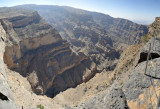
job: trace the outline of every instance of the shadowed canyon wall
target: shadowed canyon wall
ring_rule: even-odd
[[[72,45],[72,49],[77,52],[82,52],[93,60],[97,66],[97,68],[100,72],[105,69],[106,70],[112,71],[116,67],[117,61],[119,58],[122,51],[130,45],[133,44],[139,43],[139,42],[141,38],[144,34],[147,34],[148,30],[147,26],[138,24],[135,23],[126,19],[118,18],[114,18],[108,15],[102,13],[92,12],[84,10],[69,7],[65,6],[37,5],[22,5],[21,7],[33,10],[35,10],[50,24],[59,31],[59,32],[63,39],[65,39]]]
[[[65,90],[70,87],[75,87],[79,84],[89,79],[96,73],[96,68],[95,64],[91,61],[89,57],[86,56],[82,53],[75,53],[70,49],[70,45],[65,40],[64,42],[58,32],[54,29],[48,24],[39,16],[37,12],[29,12],[31,11],[21,9],[22,12],[20,12],[16,15],[5,18],[1,18],[1,22],[7,34],[8,40],[5,42],[9,44],[5,49],[4,57],[4,61],[10,69],[19,72],[22,76],[27,77],[31,85],[34,92],[38,94],[45,94],[51,97],[55,96],[58,93]],[[10,9],[13,11],[16,11],[15,7]]]

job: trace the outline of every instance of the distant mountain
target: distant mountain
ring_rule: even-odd
[[[143,25],[139,25],[124,19],[115,20],[115,18],[99,13],[91,12],[67,7],[47,6],[43,7],[52,8],[47,10],[55,11],[57,9],[56,13],[63,14],[53,18],[57,27],[61,33],[60,35],[57,30],[50,25],[33,9],[31,11],[17,6],[19,7],[0,8],[0,90],[0,109],[17,109],[21,108],[28,109],[34,109],[40,107],[47,109],[81,109],[85,108],[90,109],[141,109],[145,109],[149,108],[153,109],[157,107],[160,82],[159,80],[160,74],[160,17],[157,17],[154,22],[150,25],[149,29]],[[149,61],[147,58],[150,46],[151,46]],[[38,9],[39,6],[33,5],[28,5],[25,7],[32,6]],[[121,53],[122,50],[131,44],[136,45],[132,45]],[[148,30],[148,34],[141,37],[140,35],[146,34]],[[97,73],[97,65],[98,67],[100,73]],[[118,63],[115,69],[114,68],[118,59]],[[141,44],[134,44],[139,42],[140,40]],[[105,70],[114,70],[113,72]],[[62,34],[64,39],[61,38]],[[63,17],[64,15],[68,17]]]
[[[38,11],[39,14],[49,23],[55,28],[58,30],[62,37],[63,38],[67,40],[73,45],[72,47],[75,52],[83,52],[87,55],[91,57],[93,61],[97,64],[99,70],[103,70],[104,69],[108,70],[112,70],[115,68],[116,64],[116,60],[119,59],[120,54],[123,49],[129,45],[134,44],[139,42],[141,36],[142,36],[147,33],[148,29],[147,26],[137,24],[125,19],[115,18],[111,17],[111,16],[100,13],[87,11],[64,6],[59,6],[39,5],[23,5],[18,7],[20,7],[25,8]]]

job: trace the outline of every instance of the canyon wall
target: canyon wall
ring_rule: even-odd
[[[130,46],[128,45],[139,43],[141,36],[142,36],[148,32],[148,27],[144,25],[137,24],[133,22],[126,19],[118,18],[114,18],[106,14],[96,12],[92,12],[80,9],[65,6],[43,5],[23,5],[21,6],[17,6],[24,8],[32,10],[36,10],[46,21],[59,31],[59,32],[63,39],[65,39],[72,45],[72,49],[77,52],[82,52],[93,60],[97,66],[97,70],[98,69],[100,73],[102,70],[113,71],[117,64],[117,61],[120,57],[121,52],[126,48]]]
[[[20,8],[21,12],[13,16],[1,18],[1,22],[4,29],[6,31],[7,39],[5,42],[8,46],[6,46],[4,56],[4,61],[7,65],[9,69],[19,72],[22,76],[27,77],[31,85],[34,92],[38,94],[45,94],[51,97],[55,96],[57,94],[61,91],[63,91],[70,87],[75,87],[79,84],[88,80],[96,73],[96,68],[95,64],[91,61],[89,57],[86,56],[82,53],[74,53],[70,48],[69,43],[62,39],[58,32],[48,24],[39,16],[37,12],[31,12],[27,10],[24,10]],[[12,11],[16,12],[16,8],[11,8]]]
[[[17,109],[18,107],[19,106],[15,103],[12,92],[11,91],[10,86],[8,84],[8,80],[7,78],[5,65],[3,59],[3,57],[5,49],[5,45],[4,41],[6,40],[6,33],[3,28],[0,22],[0,49],[1,47],[0,52],[0,109]]]

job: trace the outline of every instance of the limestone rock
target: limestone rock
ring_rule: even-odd
[[[1,47],[0,52],[0,109],[18,109],[18,105],[16,104],[14,100],[13,95],[8,84],[7,79],[5,67],[3,60],[3,56],[4,52],[5,44],[4,42],[6,38],[6,35],[4,30],[0,22],[0,39],[1,37],[0,42],[0,49]]]
[[[53,97],[61,91],[63,91],[71,87],[75,87],[82,82],[87,81],[97,73],[96,67],[93,61],[88,57],[82,53],[75,53],[70,49],[70,45],[67,41],[63,40],[57,31],[52,26],[48,24],[40,17],[38,13],[34,11],[30,11],[23,9],[19,12],[15,6],[11,8],[1,8],[2,14],[6,15],[6,18],[5,16],[1,18],[2,25],[7,33],[7,41],[4,42],[9,46],[6,46],[4,56],[4,61],[10,69],[20,73],[23,77],[29,77],[28,79],[32,85],[32,89],[38,94],[45,94],[51,97]],[[9,16],[4,14],[7,9],[11,11]],[[17,10],[17,14],[15,15],[12,13],[16,13]],[[33,71],[35,73],[32,75]]]
[[[159,70],[160,63],[160,58],[155,58],[157,59],[153,59],[153,61],[150,60],[148,64],[147,72],[145,73],[148,75],[144,75],[146,65],[146,61],[139,64],[138,65],[135,69],[131,74],[128,79],[124,84],[124,88],[126,97],[128,101],[128,104],[130,108],[146,108],[151,106],[152,105],[155,109],[156,104],[157,106],[156,94],[160,94],[158,89],[159,85],[160,84],[158,79],[160,75]],[[154,102],[151,104],[150,100],[151,98]],[[156,89],[156,93],[155,92]]]
[[[95,12],[91,12],[83,10],[71,8],[72,7],[51,6],[39,5],[41,6],[35,5],[22,5],[24,6],[19,6],[28,9],[36,10],[45,20],[58,30],[62,37],[63,38],[67,40],[72,45],[72,49],[77,52],[83,52],[83,53],[91,58],[97,66],[98,71],[101,72],[103,69],[111,71],[116,67],[117,61],[118,60],[123,49],[127,47],[131,44],[134,44],[139,42],[141,36],[145,34],[147,34],[148,29],[147,26],[137,24],[125,19],[116,18],[112,18],[111,16],[100,13]]]
[[[159,49],[160,40],[157,36],[154,41],[152,38],[144,47],[141,52],[141,44],[132,46],[124,52],[122,54],[120,61],[124,61],[119,63],[115,71],[116,72],[106,72],[105,70],[100,74],[96,74],[97,72],[96,64],[98,65],[99,71],[105,68],[113,70],[116,64],[116,60],[119,56],[123,47],[131,44],[133,39],[136,39],[135,44],[139,39],[139,35],[145,34],[146,27],[142,25],[138,25],[123,19],[113,19],[109,16],[101,14],[96,18],[97,13],[93,13],[81,11],[80,15],[67,8],[63,8],[66,10],[70,10],[69,12],[74,13],[75,17],[69,16],[72,20],[70,21],[71,25],[68,24],[64,27],[71,30],[65,30],[60,34],[70,36],[71,39],[67,39],[72,44],[72,48],[67,41],[63,40],[57,31],[48,24],[39,16],[37,12],[25,10],[15,7],[13,8],[4,8],[0,9],[0,24],[0,45],[2,49],[0,49],[0,108],[18,109],[17,103],[21,109],[21,107],[28,109],[36,109],[37,105],[41,104],[47,109],[118,109],[123,109],[134,108],[140,109],[155,108],[157,104],[156,96],[160,93],[159,88],[160,84],[159,79],[160,75],[159,70],[160,66]],[[144,56],[141,55],[148,52],[149,43],[155,41],[155,51],[152,45],[151,56],[154,58],[149,60],[147,71],[145,76],[144,73],[146,63],[146,59],[138,63],[139,53],[140,55],[140,61]],[[137,28],[141,30],[134,33],[131,38],[126,37],[129,35],[128,28],[133,29],[132,33],[137,30]],[[107,32],[103,28],[111,31],[110,36],[106,35]],[[44,94],[53,97],[57,95],[54,99],[49,98],[42,94]],[[122,30],[122,34],[118,34],[121,38],[114,36]],[[118,74],[117,76],[122,79],[114,78],[114,73]],[[121,80],[121,83],[114,81],[114,79]],[[122,43],[124,39],[129,44]],[[108,20],[104,18],[109,18],[109,22],[103,22]],[[112,63],[108,66],[106,65],[110,62]],[[90,36],[86,37],[89,32]],[[86,55],[81,52],[85,51]],[[78,21],[78,25],[74,22]],[[40,94],[42,95],[36,95],[35,93]],[[5,67],[4,61],[7,65]],[[112,20],[111,24],[108,23]],[[159,20],[157,17],[157,23]],[[82,50],[78,49],[82,47]],[[93,76],[95,77],[90,80]],[[91,43],[86,43],[91,41]],[[7,45],[5,49],[5,44]],[[70,31],[74,29],[74,31]]]
[[[129,74],[133,71],[135,67],[138,63],[140,59],[140,54],[142,51],[144,44],[135,44],[137,45],[132,45],[126,49],[122,52],[119,61],[118,59],[118,63],[114,71],[113,70],[114,75],[114,79],[117,79],[120,83],[124,83],[128,77]]]
[[[157,102],[157,100],[156,100],[159,93],[159,89],[158,91],[159,85],[159,79],[160,75],[159,71],[160,61],[159,51],[160,41],[159,37],[154,37],[156,38],[151,38],[148,43],[144,46],[143,47],[141,52],[140,55],[139,63],[136,64],[138,64],[131,73],[128,77],[128,79],[124,84],[123,89],[124,87],[126,97],[128,102],[129,107],[132,108],[138,109],[139,108],[156,108]],[[148,65],[147,62],[147,57],[149,49],[150,43],[151,45],[150,57],[148,63]],[[150,102],[151,99],[154,102]],[[147,69],[146,68],[146,64],[147,64]],[[145,69],[147,70],[146,71],[145,73]]]
[[[65,91],[62,92],[57,95],[53,98],[53,100],[62,104],[63,105],[71,106],[75,106],[82,102],[86,101],[87,100],[101,92],[106,91],[110,88],[109,84],[112,79],[113,75],[113,73],[109,72],[104,70],[103,72],[99,73],[98,73],[91,79],[87,82],[81,84],[74,88],[70,88]]]
[[[75,107],[72,108],[75,109],[85,109],[83,108],[88,109],[129,109],[128,105],[127,104],[125,96],[123,92],[119,83],[115,82],[113,83],[115,84],[113,84],[107,94],[106,90],[105,92],[104,90],[103,92],[99,94],[94,97],[93,97],[86,101],[82,103]]]
[[[36,87],[37,86],[39,81],[38,82],[38,78],[37,75],[35,71],[34,71],[31,73],[30,74],[27,78],[31,85],[31,86]]]
[[[160,17],[156,17],[154,22],[150,25],[149,29],[148,34],[150,37],[160,36]]]
[[[40,95],[37,95],[32,91],[31,86],[26,77],[21,76],[18,72],[10,71],[12,70],[7,69],[6,72],[8,79],[8,83],[10,87],[11,85],[11,91],[13,92],[13,96],[15,100],[19,106],[20,108],[21,109],[22,109],[23,106],[23,109],[37,109],[37,105],[38,105],[42,104],[40,105],[44,106],[44,109],[63,109],[62,105],[61,105],[58,103],[54,101],[52,101],[52,99],[48,97]],[[8,108],[6,109],[11,109],[9,108]],[[19,108],[17,108],[15,109],[19,109]]]
[[[147,60],[147,56],[149,51],[150,44],[151,45],[150,58],[149,58],[150,60],[152,56],[152,59],[160,57],[160,37],[158,36],[154,36],[156,37],[151,38],[148,42],[143,48],[140,54],[140,58],[139,63]]]

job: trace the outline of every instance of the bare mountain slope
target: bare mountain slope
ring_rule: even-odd
[[[23,5],[19,7],[21,7],[29,9],[38,11],[39,14],[50,24],[55,28],[58,30],[62,37],[63,38],[68,40],[73,46],[72,48],[77,52],[83,52],[88,56],[96,63],[98,70],[102,71],[104,69],[108,70],[112,70],[116,67],[117,59],[119,59],[120,54],[124,47],[125,48],[129,46],[127,45],[138,43],[140,39],[141,36],[147,33],[147,28],[146,26],[137,24],[125,19],[115,18],[111,17],[111,16],[100,13],[92,12],[87,11],[64,6],[32,5]]]
[[[94,109],[114,109],[120,108],[125,109],[123,108],[138,109],[156,109],[156,108],[158,101],[158,97],[160,92],[159,89],[160,84],[159,79],[160,74],[159,72],[160,60],[159,62],[160,57],[159,46],[160,48],[159,26],[160,18],[157,17],[154,23],[150,25],[149,30],[153,30],[152,33],[147,34],[152,38],[148,42],[130,46],[128,49],[124,50],[119,61],[117,66],[114,71],[115,72],[105,72],[105,71],[100,74],[98,74],[93,78],[91,80],[84,84],[82,84],[73,89],[68,89],[68,90],[61,93],[54,98],[55,101],[65,101],[62,103],[70,105],[70,107],[66,109],[83,109],[84,107],[87,109],[93,108]],[[146,71],[146,75],[144,74],[146,66],[147,60],[147,56],[149,48],[150,42],[151,44],[151,54],[152,60],[150,57],[149,59],[148,66]],[[157,37],[151,37],[155,34],[153,33],[157,33]],[[114,84],[118,82],[120,83],[117,86]],[[74,97],[68,95],[72,93]],[[77,92],[81,94],[79,98]],[[157,25],[155,26],[152,25]],[[94,81],[99,81],[97,82]],[[113,90],[115,89],[116,91]],[[112,102],[109,101],[111,100]]]

